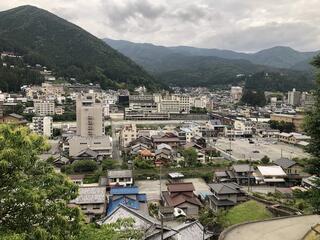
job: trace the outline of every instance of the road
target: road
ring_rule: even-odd
[[[119,161],[119,162],[122,166],[122,162],[123,162],[120,154],[120,150],[119,135],[116,131],[116,127],[112,124],[111,126],[113,127],[111,127],[112,133],[112,139],[113,143],[112,156],[113,159]]]
[[[271,220],[241,225],[220,236],[219,240],[301,240],[306,233],[310,230],[310,228],[320,222],[320,215],[310,215],[308,216],[302,216]]]
[[[110,126],[108,125],[117,126],[121,126],[127,124],[133,123],[140,124],[153,125],[160,124],[158,125],[169,124],[176,125],[180,124],[184,122],[191,122],[187,120],[111,120],[106,120],[105,122],[105,126]],[[76,126],[76,122],[74,121],[70,121],[72,122],[54,122],[53,125],[54,128],[62,128],[62,126],[67,125],[75,127]],[[204,123],[208,121],[206,120],[197,120],[193,122],[195,122]]]

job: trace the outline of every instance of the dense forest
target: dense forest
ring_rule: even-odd
[[[133,88],[140,85],[144,85],[151,90],[160,87],[149,74],[131,60],[110,47],[104,42],[77,26],[44,10],[30,6],[22,6],[4,12],[0,12],[0,50],[11,50],[23,55],[25,61],[32,65],[37,63],[44,65],[53,70],[60,76],[68,78],[73,78],[82,83],[99,83],[102,88],[123,88],[121,87]]]
[[[41,84],[44,80],[43,76],[40,75],[39,71],[26,67],[22,59],[14,58],[6,58],[0,61],[0,90],[8,92],[17,92],[21,90],[21,86],[31,84]]]

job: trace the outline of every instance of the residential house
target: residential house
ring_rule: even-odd
[[[78,197],[70,201],[70,206],[75,205],[79,206],[87,218],[87,221],[91,221],[94,219],[102,217],[105,214],[106,210],[106,188],[104,187],[92,186],[80,186],[79,189],[79,193]]]
[[[254,184],[255,183],[255,179],[253,175],[254,169],[253,167],[248,164],[235,164],[229,169],[231,170],[227,172],[231,175],[230,178],[233,179],[240,185],[248,184],[248,180],[250,180],[250,184]]]
[[[148,213],[147,198],[146,194],[142,193],[139,193],[139,188],[135,186],[131,186],[133,187],[114,187],[110,189],[109,203],[108,206],[107,214],[110,215],[119,205],[123,205],[143,212]]]
[[[205,151],[202,146],[199,145],[193,142],[189,142],[191,143],[188,143],[183,146],[185,150],[186,149],[193,148],[197,153],[197,161],[200,163],[204,164],[206,162],[206,158]]]
[[[161,196],[164,206],[178,208],[184,211],[185,214],[189,216],[197,216],[199,212],[200,207],[202,207],[202,203],[199,200],[195,195],[194,193],[195,189],[192,183],[188,182],[187,183],[183,182],[184,183],[171,183],[167,185],[167,191],[163,191]]]
[[[149,150],[147,149],[142,149],[144,150],[140,150],[138,154],[142,159],[147,160],[152,160],[153,162],[155,155],[155,154]]]
[[[210,189],[213,194],[208,196],[210,208],[217,212],[218,210],[223,209],[227,209],[234,206],[238,203],[244,201],[246,198],[244,193],[241,189],[241,186],[233,182],[229,182],[231,183],[219,183],[209,184]]]
[[[180,140],[178,136],[176,134],[172,133],[164,133],[166,134],[154,135],[151,137],[153,142],[154,147],[156,147],[158,145],[163,144],[163,143],[168,145],[172,147],[173,148],[177,148],[180,144]]]
[[[161,224],[157,219],[151,217],[147,214],[138,210],[129,207],[121,204],[115,208],[112,212],[105,217],[98,221],[99,225],[115,223],[119,219],[129,218],[134,219],[133,228],[138,229],[144,232],[143,239],[148,240],[156,240],[161,239],[161,231],[163,228],[163,234],[171,233],[172,229],[164,225],[162,229]],[[168,238],[162,238],[165,239],[170,239]],[[171,237],[171,234],[168,236]]]
[[[281,186],[285,184],[285,179],[287,175],[286,174],[280,166],[274,165],[272,166],[258,166],[257,169],[254,174],[256,181],[257,184],[265,184],[275,186]]]
[[[132,186],[133,184],[133,177],[132,170],[108,170],[107,173],[107,185],[111,187],[118,186],[124,186],[122,187],[128,186]]]
[[[171,161],[172,161],[173,157],[173,150],[170,145],[168,145],[163,143],[159,145],[158,145],[156,150],[154,154],[155,163],[157,166],[163,164],[165,164]]]
[[[284,170],[287,175],[298,175],[303,174],[303,171],[304,169],[302,165],[290,159],[286,158],[282,158],[275,160],[273,163],[279,166]]]
[[[153,145],[152,139],[150,137],[144,136],[138,136],[135,140],[131,141],[130,144],[131,147],[138,144],[142,144],[146,146],[147,148],[151,148]]]
[[[280,142],[281,141],[290,144],[299,145],[303,147],[308,145],[309,140],[310,142],[311,137],[303,134],[293,132],[291,133],[283,133],[285,132],[278,134],[278,138]]]
[[[82,184],[83,186],[83,180],[85,176],[86,175],[69,175],[68,177],[70,178],[73,183],[81,186]]]
[[[22,116],[18,114],[12,113],[6,116],[0,117],[0,123],[11,124],[15,124],[24,125],[28,123],[28,121]]]

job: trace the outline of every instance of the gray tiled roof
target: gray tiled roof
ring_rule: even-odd
[[[132,176],[132,170],[108,170],[107,175],[108,178],[131,178]]]
[[[279,166],[283,168],[284,169],[290,168],[292,166],[296,164],[296,162],[287,158],[281,158],[276,160],[275,159],[274,163]]]
[[[241,193],[240,188],[241,187],[237,184],[232,182],[230,183],[219,183],[211,184],[207,185],[211,188],[211,190],[217,193],[218,194],[234,194]]]

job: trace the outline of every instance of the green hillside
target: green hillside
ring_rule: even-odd
[[[313,81],[314,77],[311,66],[308,63],[317,52],[299,52],[287,47],[276,47],[250,54],[242,53],[226,50],[197,48],[184,46],[172,47],[157,46],[149,43],[136,43],[120,40],[104,39],[108,44],[131,59],[144,68],[161,81],[169,85],[180,86],[197,86],[216,87],[225,86],[231,84],[238,84],[247,80],[250,82],[246,85],[252,89],[285,91],[295,86],[297,88],[307,90],[313,87]],[[259,73],[263,75],[266,72],[275,77],[267,79],[260,77]],[[245,74],[246,78],[242,78],[235,77],[239,74]],[[299,63],[300,67],[296,70],[293,66]],[[248,76],[254,75],[253,79]]]
[[[62,77],[76,78],[79,82],[86,83],[92,82],[101,84],[102,88],[134,87],[142,84],[152,89],[158,86],[152,77],[139,66],[129,59],[110,47],[104,42],[77,26],[47,11],[31,6],[22,6],[6,11],[0,12],[0,50],[11,50],[23,55],[26,63],[33,64],[39,63],[52,69]]]

